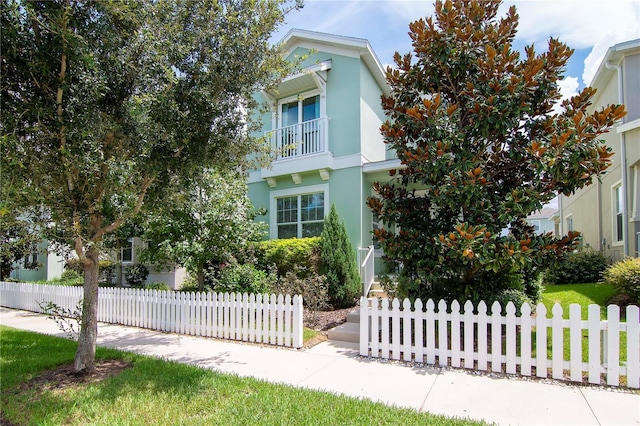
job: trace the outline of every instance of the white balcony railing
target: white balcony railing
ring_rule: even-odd
[[[284,127],[273,130],[266,133],[276,151],[276,160],[298,157],[327,151],[327,118],[324,117]]]

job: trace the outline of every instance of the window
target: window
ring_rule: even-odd
[[[539,233],[541,228],[541,221],[539,220],[531,220],[530,223],[531,227],[532,225],[534,229],[534,232]]]
[[[133,261],[133,238],[128,238],[124,244],[121,248],[121,262],[124,263],[132,263]]]
[[[572,216],[567,216],[565,219],[566,222],[567,232],[569,232],[573,231],[573,220]]]
[[[283,158],[314,153],[322,150],[320,132],[321,128],[320,117],[320,96],[316,94],[307,94],[294,99],[290,98],[282,102],[279,107],[280,125],[280,129],[278,132],[277,148],[280,149],[279,158]]]
[[[30,269],[38,266],[38,248],[36,244],[32,244],[30,249],[30,253],[24,258],[24,265],[25,269]]]
[[[614,226],[613,232],[614,242],[620,242],[624,240],[623,225],[623,200],[622,187],[620,183],[613,188],[613,213],[614,211],[613,220],[613,228]]]
[[[276,197],[276,210],[277,238],[281,239],[286,238],[298,238],[318,236],[321,234],[324,222],[324,192],[280,197]]]

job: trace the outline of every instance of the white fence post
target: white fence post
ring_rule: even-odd
[[[618,386],[619,382],[619,333],[620,329],[619,314],[619,306],[615,305],[609,305],[607,308],[607,327],[608,331],[607,354],[607,363],[606,367],[607,371],[607,385]]]
[[[367,307],[368,299],[364,296],[360,296],[360,311],[359,334],[359,354],[362,356],[369,356],[369,338],[370,334],[369,327],[370,327],[369,322],[371,322],[371,330],[378,327],[373,327],[377,312],[377,298],[372,299],[371,315],[368,314],[368,305]],[[372,343],[377,341],[377,334],[371,338]],[[377,352],[372,354],[372,356],[377,357]],[[376,302],[374,307],[373,301]]]
[[[633,388],[640,388],[640,310],[638,306],[631,305],[626,307],[626,328],[627,356],[627,386]]]

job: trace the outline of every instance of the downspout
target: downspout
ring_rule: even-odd
[[[622,169],[621,173],[622,183],[621,188],[623,196],[622,204],[623,218],[622,224],[623,238],[624,256],[629,257],[629,242],[627,208],[627,189],[628,185],[626,149],[625,133],[623,131],[620,135],[621,157],[621,165]],[[618,104],[624,104],[623,75],[622,67],[618,64],[614,65],[606,61],[605,66],[609,69],[614,69],[617,71],[618,81]]]
[[[603,239],[603,230],[602,211],[601,207],[602,199],[602,183],[598,177],[596,184],[596,198],[597,196],[596,205],[600,207],[597,209],[598,225],[598,238],[599,252],[603,255],[606,249],[606,245]]]

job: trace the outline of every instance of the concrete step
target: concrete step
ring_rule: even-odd
[[[379,290],[370,289],[368,296],[370,298],[388,298],[388,297],[385,291],[381,289]]]
[[[358,323],[359,325],[360,319],[360,311],[358,310],[350,312],[347,315],[347,322],[354,323]]]
[[[350,322],[346,322],[332,329],[328,330],[328,340],[334,340],[350,342],[359,343],[359,338],[360,328],[359,323]]]
[[[383,291],[384,290],[380,283],[380,282],[375,281],[371,283],[370,291],[379,290]]]

